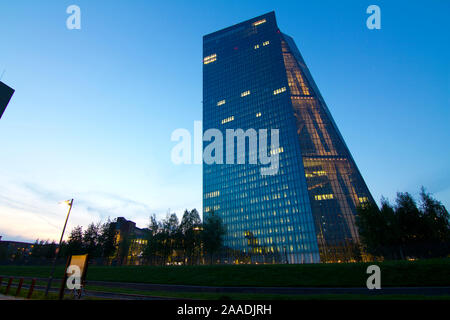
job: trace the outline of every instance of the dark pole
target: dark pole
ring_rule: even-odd
[[[71,199],[69,204],[69,208],[67,216],[65,222],[62,232],[58,247],[57,246],[57,251],[55,255],[55,257],[53,261],[52,270],[50,275],[45,293],[45,297],[47,297],[52,283],[53,278],[56,265],[57,258],[58,258],[62,243],[64,234],[67,224],[72,207],[73,203],[73,199]]]

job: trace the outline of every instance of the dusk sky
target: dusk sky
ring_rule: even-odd
[[[122,216],[136,222],[139,227],[145,227],[153,213],[162,219],[169,210],[181,215],[185,208],[202,210],[202,165],[174,165],[171,161],[171,133],[180,127],[193,131],[194,121],[202,119],[202,36],[270,11],[275,11],[280,29],[295,40],[374,198],[378,201],[382,195],[394,201],[397,191],[407,191],[417,196],[421,185],[450,208],[450,121],[449,34],[448,17],[450,1],[414,1],[181,1],[115,0],[27,1],[18,0],[0,2],[0,74],[6,69],[2,81],[17,90],[0,122],[0,235],[5,240],[59,239],[67,208],[59,205],[59,201],[75,198],[68,229]],[[381,9],[381,30],[368,30],[366,7],[376,3]],[[81,30],[68,30],[66,8],[73,3],[81,8]]]

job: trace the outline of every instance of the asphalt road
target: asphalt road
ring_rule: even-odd
[[[124,283],[97,281],[88,281],[86,285],[106,287],[119,287],[123,288],[147,291],[189,292],[226,293],[240,293],[263,294],[282,294],[297,295],[326,294],[400,294],[423,295],[450,295],[450,287],[388,287],[377,290],[372,290],[362,287],[336,288],[318,287],[230,287],[195,286],[185,285],[169,285],[134,283]]]
[[[168,297],[151,296],[136,294],[127,294],[110,292],[107,288],[126,289],[145,291],[183,292],[202,293],[231,293],[264,294],[313,295],[343,294],[392,295],[422,295],[429,296],[450,295],[450,287],[388,287],[377,290],[372,290],[362,287],[336,288],[318,287],[222,287],[202,286],[157,284],[135,283],[97,281],[87,281],[87,286],[102,287],[102,291],[96,290],[88,290],[87,295],[93,297],[111,299],[117,299],[162,300],[175,299]],[[25,281],[23,288],[27,290],[30,277],[24,277]],[[41,290],[46,289],[42,286],[35,286],[36,290]],[[46,281],[46,278],[37,278],[38,281]],[[52,288],[52,292],[57,292],[57,288]],[[66,290],[66,294],[71,294],[70,290]],[[55,279],[55,283],[62,281]],[[6,280],[7,276],[2,278]]]

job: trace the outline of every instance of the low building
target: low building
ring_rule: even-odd
[[[11,241],[1,241],[1,235],[0,237],[0,261],[13,261],[30,256],[33,248],[34,244],[25,242]]]
[[[148,242],[149,229],[142,229],[137,227],[135,222],[128,220],[123,217],[118,217],[115,223],[116,235],[115,243],[117,248],[117,262],[120,264],[132,264],[137,265],[142,263],[144,249]]]

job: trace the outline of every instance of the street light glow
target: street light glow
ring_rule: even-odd
[[[64,200],[66,201],[62,201],[58,202],[58,204],[62,205],[66,204],[65,205],[71,206],[72,202],[72,200]]]

